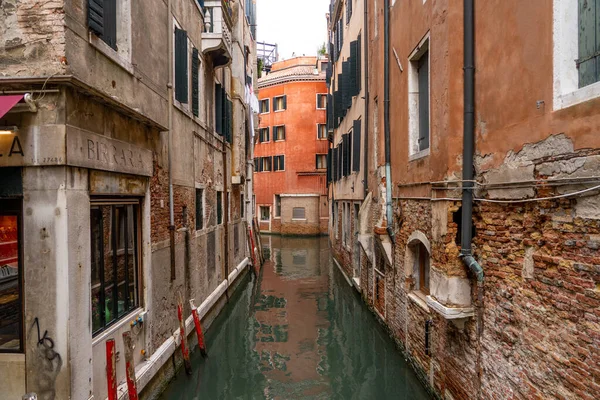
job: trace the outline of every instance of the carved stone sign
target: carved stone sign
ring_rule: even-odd
[[[81,130],[71,126],[67,126],[67,164],[73,166],[131,174],[146,176],[152,176],[152,152],[132,144],[104,136]]]
[[[0,134],[0,167],[9,166],[31,166],[54,165],[65,165],[64,139],[65,133],[64,125],[42,125],[27,128],[13,133],[5,134]]]

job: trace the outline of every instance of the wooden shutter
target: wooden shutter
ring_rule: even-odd
[[[282,127],[282,136],[281,140],[285,140],[286,138],[286,129],[285,125],[283,126]]]
[[[342,75],[343,97],[343,106],[344,114],[347,109],[351,107],[352,97],[350,89],[351,84],[350,75],[350,65],[349,61],[344,61],[342,64]]]
[[[353,145],[352,158],[352,171],[360,171],[360,160],[361,138],[361,120],[353,120],[353,137],[352,141]]]
[[[419,100],[419,137],[418,142],[420,151],[429,148],[429,60],[428,51],[418,60],[418,84],[419,92],[418,96]]]
[[[228,124],[227,122],[228,129],[227,134],[227,140],[231,145],[232,143],[233,129],[233,110],[232,108],[233,104],[231,100],[227,99],[227,111],[228,109],[227,115]]]
[[[357,89],[358,87],[357,82],[360,78],[356,75],[357,69],[358,41],[352,41],[350,44],[350,56],[349,60],[350,64],[350,92],[352,96],[356,96],[358,93]]]
[[[284,170],[285,168],[285,157],[286,156],[282,155],[280,157],[280,170]]]
[[[599,81],[600,79],[600,0],[579,0],[579,58],[577,62],[579,77],[579,87],[583,87]]]
[[[193,113],[197,118],[199,115],[199,53],[195,46],[192,50],[192,77],[191,81],[192,89],[192,109]]]
[[[220,84],[215,84],[215,129],[218,135],[222,135],[222,122],[223,111],[222,104],[223,106],[222,95],[222,90]]]
[[[101,37],[104,35],[104,0],[88,0],[88,25],[91,31]]]
[[[177,101],[187,104],[188,102],[188,82],[187,73],[188,65],[187,42],[187,31],[175,28],[175,97]]]
[[[326,161],[327,165],[326,180],[327,178],[326,182],[329,183],[332,181],[332,170],[331,166],[332,158],[332,150],[330,147],[328,150]]]
[[[357,83],[356,94],[357,96],[360,92],[362,88],[362,46],[361,35],[359,35],[357,40],[357,44],[356,67],[356,75]]]
[[[104,0],[104,31],[102,37],[103,41],[116,51],[117,49],[117,0]]]
[[[285,95],[284,94],[282,102],[283,104],[283,110],[286,110],[287,108],[287,96]]]

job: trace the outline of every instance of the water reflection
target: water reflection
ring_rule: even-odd
[[[415,399],[428,398],[426,393],[389,338],[379,326],[353,289],[349,286],[330,260],[327,238],[283,238],[274,236],[263,238],[271,256],[256,284],[248,283],[238,292],[207,334],[209,358],[203,361],[197,353],[193,355],[194,376],[188,377],[181,371],[163,395],[162,399],[201,399],[263,398],[274,399],[306,398],[321,399],[337,398],[350,399]]]

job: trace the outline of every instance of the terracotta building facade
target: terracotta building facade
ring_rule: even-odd
[[[327,156],[329,145],[326,126],[327,89],[325,79],[328,62],[327,58],[307,57],[299,57],[274,63],[270,72],[258,80],[259,126],[254,149],[254,165],[255,211],[259,219],[261,232],[289,235],[318,235],[327,233],[329,216],[326,186]]]
[[[182,300],[185,329],[195,347],[189,300],[193,298],[207,329],[251,263],[246,230],[252,215],[250,178],[252,163],[250,92],[257,78],[255,41],[248,22],[246,3],[222,0],[148,1],[59,0],[51,2],[11,1],[0,6],[0,42],[13,44],[0,47],[0,103],[0,398],[19,398],[34,391],[40,399],[103,399],[108,396],[106,342],[115,340],[115,367],[120,396],[126,396],[124,332],[132,338],[134,374],[141,397],[155,399],[181,362],[177,305]]]
[[[597,30],[600,25],[600,4],[596,1],[561,0],[545,1],[364,1],[333,0],[329,16],[331,50],[343,35],[342,55],[354,25],[361,27],[367,73],[363,83],[369,110],[361,156],[366,158],[367,188],[358,208],[337,203],[339,184],[334,175],[345,167],[334,153],[329,166],[334,181],[329,185],[333,229],[330,235],[334,255],[343,272],[354,279],[357,290],[395,339],[431,391],[441,397],[458,399],[531,398],[593,399],[599,394],[600,298],[600,175],[600,85]],[[329,93],[333,111],[340,70],[339,64],[334,62]],[[335,144],[348,128],[335,113],[331,126]],[[359,4],[367,6],[366,13],[356,11]]]

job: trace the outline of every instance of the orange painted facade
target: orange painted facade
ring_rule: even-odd
[[[326,156],[329,145],[327,138],[318,139],[318,126],[326,123],[326,108],[318,108],[317,95],[327,93],[324,72],[321,72],[321,64],[327,62],[313,57],[299,57],[274,64],[270,73],[259,80],[258,101],[268,99],[270,111],[259,114],[259,133],[262,128],[268,128],[269,136],[268,141],[261,141],[260,132],[255,143],[255,202],[262,231],[287,234],[319,234],[327,232],[328,219],[326,177],[326,164],[317,170],[317,154]],[[284,170],[274,171],[275,161],[271,159],[271,171],[257,172],[257,160],[264,157],[271,157],[284,155]],[[285,96],[287,107],[283,110],[274,111],[275,97]],[[285,126],[285,140],[275,140],[275,126]],[[305,218],[292,218],[293,208],[305,208]],[[276,212],[275,195],[281,195],[281,213]],[[269,207],[268,218],[261,212],[261,207]]]

